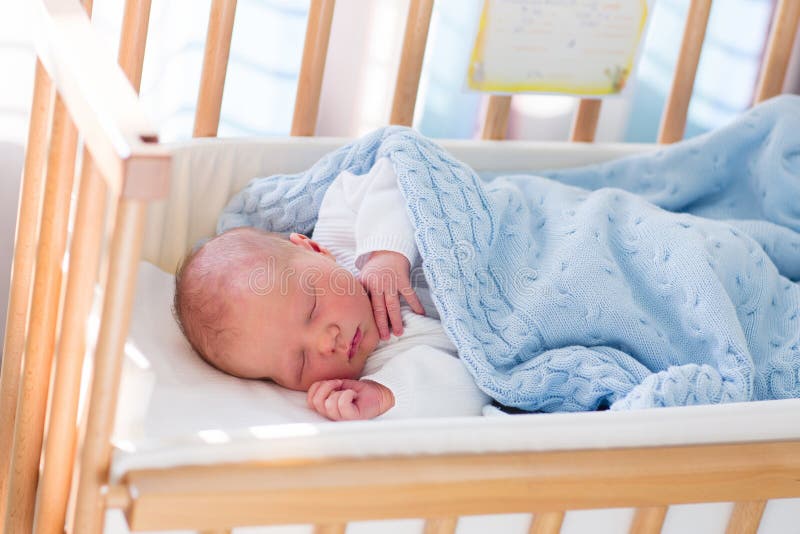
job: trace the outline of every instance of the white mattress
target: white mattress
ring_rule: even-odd
[[[744,442],[780,439],[800,439],[800,400],[783,400],[723,405],[620,412],[605,412],[562,414],[534,414],[513,416],[402,420],[398,421],[331,423],[288,423],[232,428],[221,421],[207,421],[206,428],[193,434],[119,442],[113,465],[114,479],[131,469],[285,458],[363,457],[428,454],[593,449],[620,447]]]
[[[133,469],[285,458],[361,457],[499,451],[534,451],[760,441],[778,439],[800,439],[800,399],[624,412],[606,412],[339,423],[328,423],[305,407],[305,395],[259,382],[245,381],[222,375],[193,356],[171,317],[172,277],[152,265],[143,262],[140,273],[120,393],[111,476],[114,481]],[[195,141],[175,147],[173,186],[170,199],[150,211],[144,258],[169,271],[192,243],[213,231],[215,217],[229,196],[255,175],[299,171],[345,140],[311,139],[286,141]],[[445,143],[460,158],[481,170],[515,170],[578,165],[651,148],[642,146],[469,142]],[[663,532],[723,532],[730,504],[672,506]],[[626,532],[632,511],[616,510],[568,513],[563,532]],[[800,498],[770,502],[759,533],[800,532],[792,515],[800,512]],[[519,514],[491,520],[472,518],[460,522],[458,532],[526,532],[529,516]],[[393,532],[420,532],[421,521],[398,521]],[[372,522],[351,527],[350,532],[387,532]],[[124,531],[112,512],[107,533]],[[694,513],[699,507],[704,510],[702,521]],[[262,531],[242,528],[241,533]]]

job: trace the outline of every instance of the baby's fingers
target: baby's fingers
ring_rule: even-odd
[[[349,389],[346,390],[342,390],[338,398],[338,409],[342,419],[349,420],[360,419],[360,413],[355,402],[356,391]]]
[[[371,292],[370,296],[372,304],[374,316],[379,333],[381,339],[385,340],[389,338],[389,328],[384,297],[383,293]]]
[[[342,385],[342,381],[338,379],[317,382],[318,386],[312,396],[311,388],[309,391],[310,403],[314,410],[323,415],[326,415],[326,408],[325,403],[334,390],[338,389]]]
[[[414,312],[421,315],[425,315],[425,311],[420,301],[413,288],[414,287],[409,286],[400,289],[400,293],[402,294],[406,301]]]
[[[386,299],[385,302],[391,325],[392,332],[397,336],[403,335],[403,325],[400,310],[400,296],[397,294],[385,294]]]
[[[340,400],[342,397],[348,390],[338,390],[331,393],[331,394],[325,401],[325,416],[332,420],[337,421],[342,419],[342,415],[340,411]]]

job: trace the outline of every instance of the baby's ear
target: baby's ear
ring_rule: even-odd
[[[289,241],[295,245],[296,245],[311,251],[320,252],[320,248],[318,244],[313,240],[306,236],[302,234],[296,233],[291,233],[289,237]]]
[[[291,233],[288,240],[293,244],[314,252],[320,253],[336,261],[334,257],[328,249],[318,244],[317,242],[302,234],[296,233]]]

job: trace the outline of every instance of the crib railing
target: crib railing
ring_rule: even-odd
[[[127,19],[139,18],[139,24],[129,26],[119,53],[123,71],[107,61],[102,43],[95,37],[84,10],[91,11],[91,1],[48,0],[36,3],[38,27],[34,100],[22,187],[2,371],[0,414],[0,524],[3,532],[31,532],[35,521],[37,532],[63,532],[68,495],[76,457],[78,400],[86,338],[86,324],[98,280],[104,288],[104,303],[94,362],[94,377],[83,438],[79,494],[90,495],[81,500],[96,502],[106,479],[111,452],[110,435],[115,410],[121,351],[126,338],[147,202],[166,194],[170,160],[142,111],[131,82],[139,86],[144,39],[142,34],[139,47],[130,33],[146,29],[147,15],[142,3],[128,2]],[[54,367],[44,468],[39,477],[50,376]],[[73,184],[79,137],[83,143],[79,180]],[[41,505],[34,509],[37,488]],[[68,228],[71,217],[74,221],[71,237]]]
[[[232,525],[313,522],[318,533],[343,532],[351,519],[427,517],[426,533],[453,533],[460,514],[535,512],[530,533],[558,533],[567,509],[639,506],[630,532],[659,533],[669,504],[737,500],[728,532],[756,532],[767,499],[800,495],[800,443],[795,441],[741,444],[536,453],[330,461],[291,465],[248,464],[129,472],[122,484],[108,485],[110,439],[141,240],[145,205],[165,194],[170,160],[137,101],[151,0],[126,0],[118,67],[107,57],[89,25],[92,0],[35,0],[38,27],[35,88],[19,211],[0,391],[0,532],[64,532],[71,481],[75,478],[73,521],[65,530],[81,534],[101,531],[105,508],[123,508],[132,529],[192,528],[225,533]],[[237,0],[213,0],[194,129],[196,137],[216,136]],[[314,135],[335,0],[312,0],[291,134]],[[681,139],[712,0],[692,0],[673,84],[659,132],[660,143]],[[390,123],[411,125],[434,0],[411,0]],[[800,1],[778,0],[755,99],[760,101],[780,93],[800,15]],[[86,340],[85,326],[96,285],[104,290],[102,314],[86,413],[77,415]],[[505,138],[512,96],[490,96],[482,134],[483,139]],[[601,109],[600,100],[582,98],[574,119],[571,141],[593,141]],[[317,482],[326,472],[349,483],[333,486]],[[291,489],[281,484],[282,476],[291,476],[298,484]],[[79,181],[73,183],[76,158],[80,164]]]

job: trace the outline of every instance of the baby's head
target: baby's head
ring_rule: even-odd
[[[174,313],[186,337],[196,352],[209,364],[229,374],[243,378],[269,379],[287,388],[305,391],[316,381],[337,378],[357,379],[361,374],[366,360],[378,344],[379,336],[367,292],[351,273],[338,265],[330,252],[305,236],[293,233],[288,239],[251,228],[237,228],[215,237],[185,258],[176,275]]]

